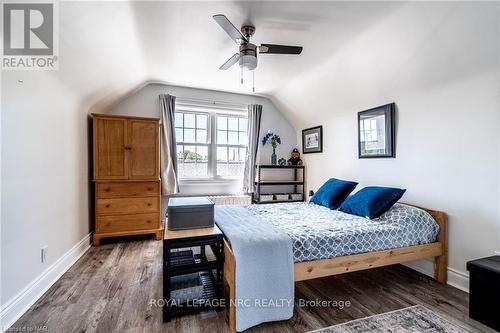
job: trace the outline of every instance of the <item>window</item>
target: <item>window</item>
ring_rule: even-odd
[[[212,179],[241,178],[243,174],[244,164],[247,152],[248,141],[246,112],[227,112],[227,110],[213,110],[204,112],[187,110],[178,106],[175,115],[175,130],[177,145],[178,171],[180,179]]]
[[[227,177],[236,176],[242,177],[243,175],[244,164],[247,152],[248,139],[247,134],[247,119],[243,117],[230,116],[224,115],[217,115],[217,136],[216,140],[217,152],[217,176]]]
[[[188,112],[175,112],[175,130],[177,145],[178,167],[178,171],[181,178],[187,177],[192,178],[204,178],[208,177],[208,153],[209,147],[208,134],[208,114]]]

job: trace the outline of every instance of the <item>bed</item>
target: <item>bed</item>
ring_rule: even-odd
[[[293,246],[293,281],[300,281],[427,258],[435,257],[435,267],[434,278],[441,283],[447,283],[447,257],[446,248],[447,218],[445,213],[408,204],[398,203],[382,216],[373,221],[308,203],[284,203],[259,205],[218,207],[219,215],[217,224],[224,227],[221,219],[237,223],[242,215],[253,216],[268,223],[270,228],[278,229],[291,238]],[[224,254],[224,277],[230,303],[229,310],[229,327],[231,332],[236,332],[236,312],[234,306],[236,282],[235,275],[237,262],[230,241],[226,236]]]

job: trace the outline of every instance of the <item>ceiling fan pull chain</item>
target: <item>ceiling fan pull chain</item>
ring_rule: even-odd
[[[241,84],[243,84],[243,67],[239,67],[241,68]]]
[[[252,88],[254,94],[255,92],[255,70],[253,70],[252,73]]]

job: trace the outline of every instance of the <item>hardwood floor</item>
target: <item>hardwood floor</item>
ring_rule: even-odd
[[[161,308],[151,306],[150,300],[162,298],[161,278],[162,242],[146,239],[135,239],[91,248],[59,281],[14,324],[12,328],[47,326],[49,332],[204,332],[226,332],[225,312],[209,312],[177,318],[163,325]],[[294,317],[287,321],[263,324],[246,331],[250,333],[261,332],[305,332],[351,320],[398,309],[417,304],[421,304],[431,309],[480,332],[494,332],[484,326],[468,318],[468,294],[452,287],[440,285],[427,277],[401,265],[339,275],[297,283],[295,291],[296,303]],[[329,307],[297,306],[306,300],[332,300],[352,303],[349,307]]]

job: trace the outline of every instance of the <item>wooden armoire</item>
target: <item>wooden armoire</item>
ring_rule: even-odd
[[[93,180],[95,184],[95,232],[93,236],[93,246],[99,246],[101,238],[120,236],[144,234],[154,234],[159,241],[162,237],[162,230],[160,214],[161,198],[160,165],[160,143],[159,134],[161,121],[157,118],[129,117],[100,114],[92,114],[93,120]]]

